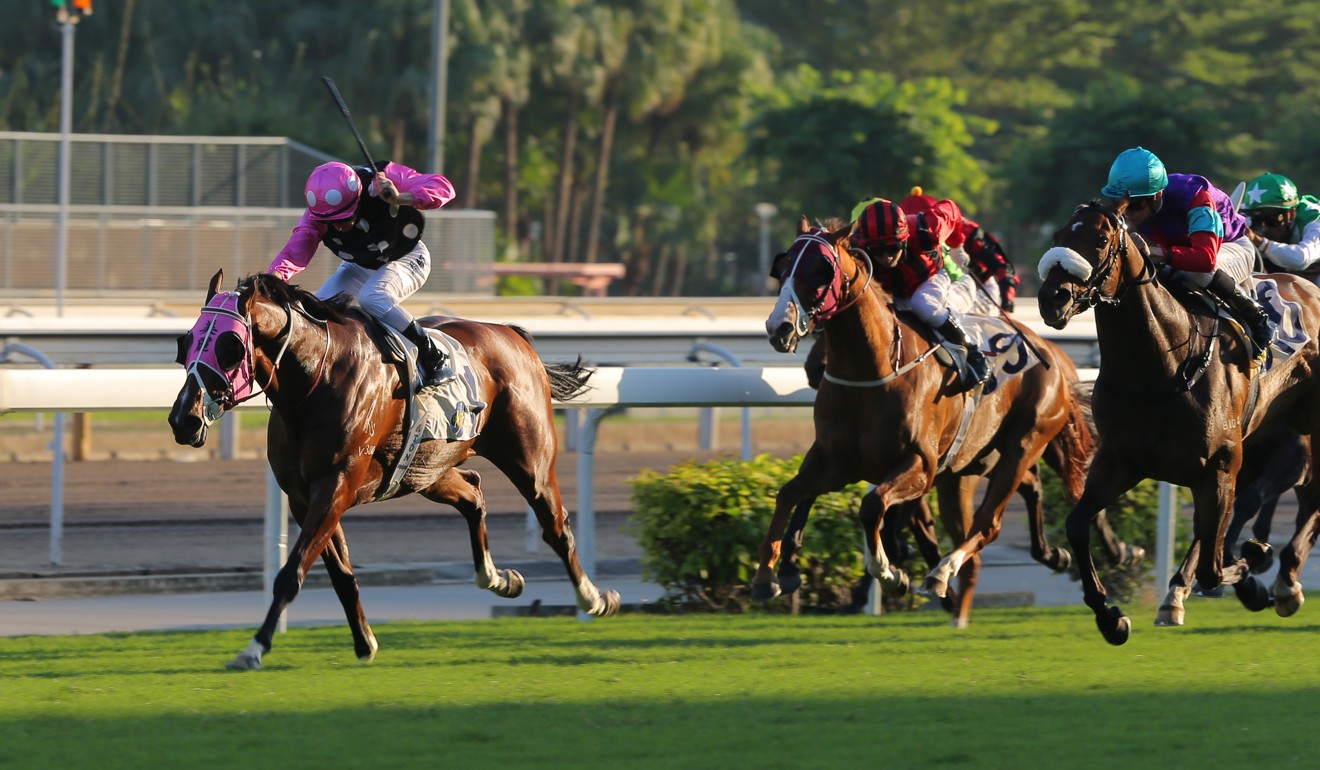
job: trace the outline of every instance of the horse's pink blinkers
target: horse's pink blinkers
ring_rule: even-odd
[[[248,319],[238,311],[239,296],[237,292],[217,293],[202,309],[200,317],[189,332],[179,338],[179,354],[178,361],[197,382],[202,394],[205,418],[209,423],[219,418],[225,409],[231,408],[255,395],[253,389],[254,381],[252,335]],[[210,369],[229,386],[218,400],[213,398],[200,373],[201,368]]]
[[[844,290],[844,276],[837,252],[832,244],[821,235],[823,229],[800,235],[790,248],[792,263],[783,276],[783,283],[786,289],[792,292],[793,298],[806,313],[800,313],[800,316],[808,315],[815,320],[826,321],[839,310],[843,300]],[[809,304],[803,303],[797,293],[795,277],[805,255],[810,248],[816,249],[817,253],[823,258],[831,273],[829,280],[814,289]]]

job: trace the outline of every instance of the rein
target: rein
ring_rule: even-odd
[[[1084,286],[1086,300],[1089,307],[1094,308],[1099,305],[1118,306],[1132,287],[1145,285],[1155,282],[1157,275],[1157,270],[1148,256],[1138,248],[1138,254],[1142,259],[1142,269],[1136,278],[1120,282],[1112,297],[1101,293],[1102,285],[1107,282],[1112,271],[1122,263],[1122,259],[1129,253],[1131,246],[1129,227],[1125,218],[1096,202],[1088,202],[1079,208],[1090,208],[1099,212],[1118,228],[1118,238],[1110,242],[1107,252]]]
[[[326,346],[316,372],[312,379],[312,384],[308,391],[292,406],[296,407],[306,401],[320,384],[329,355],[331,344],[331,336],[327,320],[315,318],[300,306],[294,306],[286,302],[283,306],[286,312],[286,323],[280,334],[284,339],[279,351],[272,362],[272,370],[267,382],[262,387],[262,392],[267,391],[272,384],[278,389],[278,382],[276,376],[283,357],[287,351],[291,342],[294,318],[294,310],[315,324],[324,327],[326,338]],[[247,320],[250,328],[251,323],[250,316]]]

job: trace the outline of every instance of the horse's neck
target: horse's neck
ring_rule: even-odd
[[[892,356],[895,343],[896,318],[892,309],[872,292],[867,292],[858,302],[833,318],[826,325],[827,358],[830,374],[844,379],[861,380],[877,379],[892,373],[894,369]],[[874,355],[867,356],[860,353],[868,350]]]
[[[1125,277],[1126,288],[1119,303],[1098,305],[1095,310],[1098,345],[1103,368],[1105,362],[1123,362],[1118,367],[1111,363],[1105,374],[1107,379],[1112,376],[1125,388],[1138,392],[1167,386],[1171,377],[1176,376],[1190,353],[1185,344],[1194,334],[1191,314],[1157,281],[1141,284],[1133,283],[1140,280],[1141,269],[1128,268]]]
[[[288,314],[282,306],[266,305],[260,318],[254,314],[254,344],[260,350],[257,354],[260,382],[269,385],[267,389],[268,397],[275,408],[294,406],[313,390],[317,380],[326,376],[340,346],[334,344],[332,331],[337,324],[313,322],[292,308]]]

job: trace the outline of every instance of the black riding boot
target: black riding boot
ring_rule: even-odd
[[[963,346],[966,351],[966,369],[960,373],[960,392],[970,390],[977,385],[985,382],[989,377],[989,368],[987,360],[975,344],[971,343],[965,331],[958,321],[954,313],[950,312],[946,321],[938,330],[946,340]]]
[[[416,345],[418,349],[417,359],[423,388],[435,387],[453,379],[455,375],[452,369],[447,366],[447,357],[415,319],[404,331],[404,336]]]
[[[1262,362],[1275,333],[1275,327],[1259,303],[1253,298],[1228,274],[1222,270],[1217,270],[1206,288],[1221,301],[1249,333],[1255,347],[1254,359]]]

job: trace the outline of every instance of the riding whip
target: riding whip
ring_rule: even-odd
[[[352,118],[349,110],[333,79],[327,76],[322,76],[322,80],[348,125],[370,169],[375,172],[376,166]]]

